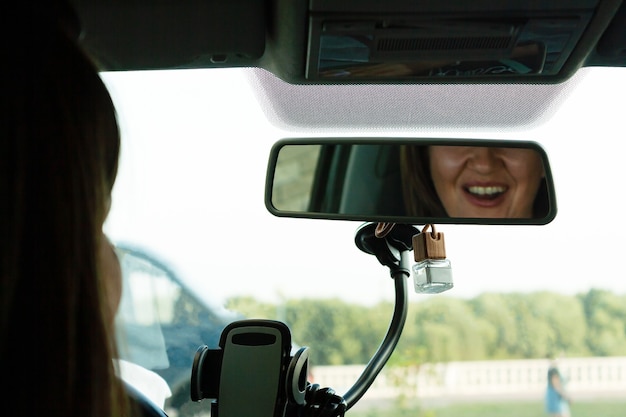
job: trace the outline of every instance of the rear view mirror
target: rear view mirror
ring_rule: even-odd
[[[307,139],[285,139],[275,144],[270,155],[266,188],[266,207],[275,216],[335,219],[413,224],[442,223],[473,224],[547,224],[556,216],[556,204],[552,177],[546,153],[534,142],[484,140],[372,138],[311,138]]]

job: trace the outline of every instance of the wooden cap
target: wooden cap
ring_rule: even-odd
[[[427,259],[445,259],[446,257],[444,237],[443,233],[439,232],[428,232],[424,231],[424,232],[414,235],[412,239],[413,243],[414,256],[416,263]]]

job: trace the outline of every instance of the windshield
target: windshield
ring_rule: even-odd
[[[312,367],[310,378],[341,393],[349,389],[383,338],[392,313],[394,292],[388,269],[354,245],[358,222],[274,218],[264,207],[264,184],[270,147],[280,138],[315,135],[315,131],[297,132],[271,124],[244,68],[110,73],[102,74],[116,104],[122,132],[121,163],[105,231],[115,243],[141,249],[159,262],[169,277],[166,283],[137,278],[124,291],[140,298],[175,300],[168,303],[138,302],[126,308],[120,326],[146,325],[151,342],[121,349],[126,358],[147,368],[165,379],[172,393],[160,394],[172,416],[208,413],[208,403],[190,404],[185,366],[190,367],[195,350],[202,342],[214,349],[222,327],[235,317],[279,319],[289,325],[295,344],[310,346]],[[455,288],[441,295],[410,294],[409,315],[402,339],[387,368],[353,412],[396,415],[402,412],[425,416],[468,415],[476,406],[482,415],[506,415],[513,403],[520,411],[516,416],[541,415],[549,365],[556,360],[573,397],[574,416],[616,415],[626,407],[626,283],[621,241],[626,225],[619,217],[624,206],[621,185],[623,174],[623,106],[606,98],[626,96],[625,69],[583,69],[574,88],[559,99],[560,107],[541,124],[510,129],[465,128],[454,131],[419,127],[402,131],[381,124],[377,131],[340,132],[354,136],[474,137],[539,141],[548,154],[555,182],[558,213],[554,221],[546,226],[437,226],[445,235]],[[214,336],[197,333],[183,347],[170,342],[200,323],[191,319],[170,327],[182,292],[212,314]],[[172,363],[181,363],[182,371],[174,375]],[[134,309],[144,311],[144,316],[128,313]],[[152,354],[133,355],[139,348]]]

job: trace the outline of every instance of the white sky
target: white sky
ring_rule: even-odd
[[[350,301],[369,303],[393,298],[393,285],[388,272],[374,257],[360,252],[352,242],[359,222],[347,222],[277,218],[268,213],[263,202],[266,162],[271,145],[280,138],[295,136],[294,132],[284,132],[268,124],[241,71],[208,70],[202,71],[104,74],[117,106],[123,135],[122,163],[106,230],[114,241],[132,243],[161,256],[163,261],[172,265],[184,280],[204,298],[218,301],[237,293],[272,300],[282,297],[340,297]],[[571,294],[595,287],[626,293],[625,253],[624,186],[626,160],[624,156],[624,106],[620,97],[626,97],[624,71],[590,72],[547,126],[527,132],[494,136],[500,138],[513,137],[540,141],[549,154],[557,190],[558,214],[553,223],[541,227],[463,226],[439,225],[438,230],[445,233],[448,257],[452,262],[455,286],[448,295],[467,297],[486,291],[519,291],[552,290]],[[615,75],[621,75],[621,82],[615,83]],[[412,301],[425,296],[413,294]]]

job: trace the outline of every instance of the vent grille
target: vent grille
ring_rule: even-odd
[[[419,38],[384,38],[378,39],[377,46],[377,50],[381,52],[425,51],[461,50],[476,49],[488,50],[505,49],[509,47],[513,39],[511,36],[487,36],[483,37],[439,37],[427,38],[423,37]]]

